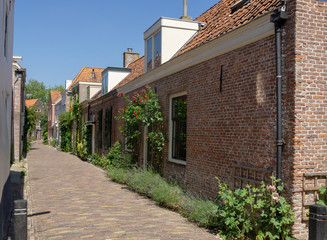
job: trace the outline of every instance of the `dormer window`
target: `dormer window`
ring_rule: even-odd
[[[194,36],[196,32],[200,30],[204,23],[181,19],[176,19],[161,17],[158,21],[153,24],[149,29],[144,32],[145,59],[144,70],[146,72],[158,67],[173,58],[178,51]]]
[[[148,71],[161,65],[161,30],[154,35],[149,38],[146,42],[147,46],[146,45],[147,53],[147,71]]]

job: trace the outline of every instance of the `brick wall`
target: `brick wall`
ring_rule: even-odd
[[[292,90],[294,95],[294,116],[293,141],[294,145],[293,152],[293,156],[290,161],[294,167],[293,178],[293,207],[296,213],[296,218],[301,220],[302,210],[302,184],[303,174],[307,172],[318,172],[327,171],[327,111],[327,84],[326,86],[327,75],[327,2],[312,0],[297,0],[295,1],[290,1],[288,9],[291,13],[291,18],[287,23],[285,36],[289,35],[287,40],[294,40],[288,45],[294,44],[293,53],[289,53],[289,58],[294,57],[295,84]],[[298,220],[294,226],[294,232],[299,239],[307,239],[307,222]],[[291,28],[295,22],[295,27]]]
[[[23,87],[22,79],[18,79],[14,78],[15,80],[14,89],[14,127],[14,159],[15,161],[19,161],[22,154],[22,140],[21,142],[22,137],[22,133],[23,123],[22,122],[24,118],[20,114],[23,113],[23,109],[22,109],[25,105],[22,100],[23,98],[24,90],[22,89]]]
[[[163,111],[166,137],[169,136],[168,128],[169,122],[169,96],[187,90],[187,157],[186,166],[168,162],[168,142],[164,152],[164,173],[166,177],[175,179],[192,191],[207,197],[214,198],[217,192],[216,175],[228,183],[232,183],[232,162],[263,168],[274,167],[275,159],[275,62],[274,37],[272,36],[219,57],[210,60],[157,81],[149,86],[156,88]],[[91,108],[95,115],[102,108],[104,112],[106,107],[113,106],[113,117],[124,104],[124,98],[99,99],[92,104]],[[119,122],[114,119],[112,141],[119,140],[124,141],[118,130]],[[223,65],[222,91],[220,93],[220,73],[221,65]],[[143,158],[143,147],[142,145],[140,163]],[[97,153],[101,151],[96,147]]]
[[[173,178],[193,192],[211,198],[216,196],[217,189],[216,176],[231,186],[233,178],[232,164],[236,163],[265,169],[270,168],[275,169],[276,153],[276,103],[275,42],[274,35],[179,72],[150,84],[158,93],[164,116],[165,134],[169,137],[169,96],[187,90],[187,155],[186,166],[168,162],[168,142],[164,151],[164,175],[168,178]],[[327,134],[327,90],[327,70],[327,40],[327,2],[313,0],[287,0],[289,18],[282,28],[283,74],[283,136],[285,143],[283,150],[283,178],[286,188],[285,193],[292,202],[297,219],[293,229],[295,236],[301,240],[307,239],[307,223],[302,221],[302,186],[303,174],[307,172],[327,171]],[[113,118],[125,104],[123,99],[112,96],[98,99],[92,103],[91,111],[96,114],[98,110],[113,106]],[[112,142],[118,140],[124,142],[118,128],[121,122],[113,120]],[[220,67],[223,66],[222,89],[220,89]],[[143,145],[141,147],[140,163],[143,159]]]

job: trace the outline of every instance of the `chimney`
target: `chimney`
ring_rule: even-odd
[[[129,64],[133,62],[139,58],[139,53],[135,53],[132,48],[128,48],[126,52],[123,53],[123,67],[126,68],[127,68]]]
[[[192,17],[188,16],[187,15],[187,0],[183,0],[183,16],[179,19],[188,20],[193,20]]]

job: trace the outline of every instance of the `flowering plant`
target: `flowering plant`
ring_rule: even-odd
[[[160,170],[162,162],[162,153],[165,142],[165,137],[162,131],[163,125],[163,119],[159,102],[158,96],[147,84],[141,91],[137,92],[130,98],[120,92],[117,97],[122,97],[126,100],[127,104],[124,108],[119,110],[116,119],[120,119],[124,120],[124,124],[120,127],[120,131],[127,140],[127,147],[132,150],[133,153],[136,159],[139,154],[142,132],[143,127],[148,127],[148,131],[145,137],[150,147],[151,165],[158,170]]]
[[[219,188],[217,202],[217,219],[220,226],[219,235],[224,239],[254,239],[258,240],[271,239],[295,239],[291,237],[290,227],[294,220],[294,213],[284,197],[279,194],[283,190],[283,186],[277,186],[277,182],[281,180],[277,180],[272,176],[272,185],[266,185],[262,182],[259,188],[249,186],[248,184],[245,188],[233,190],[228,189],[227,184],[223,184],[218,180]]]

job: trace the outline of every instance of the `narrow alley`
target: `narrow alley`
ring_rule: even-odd
[[[28,167],[29,197],[29,239],[152,239],[215,239],[215,236],[189,222],[176,213],[156,206],[153,202],[139,195],[128,190],[122,185],[113,182],[106,178],[104,171],[88,163],[82,161],[73,155],[56,150],[37,141],[32,147],[27,159]]]

